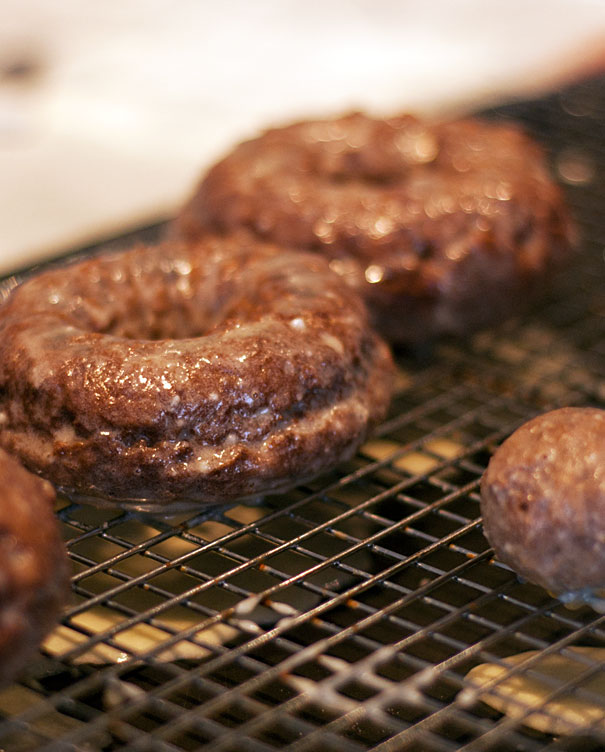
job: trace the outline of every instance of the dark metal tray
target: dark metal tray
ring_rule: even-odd
[[[551,407],[568,404],[605,405],[605,80],[592,80],[538,101],[514,104],[490,112],[488,116],[521,120],[548,149],[582,232],[582,258],[548,299],[526,316],[464,343],[444,342],[430,353],[400,356],[398,389],[388,421],[348,465],[312,484],[254,505],[238,505],[167,519],[59,502],[58,513],[74,567],[73,600],[60,625],[18,683],[0,693],[0,747],[5,750],[194,750],[270,752],[281,748],[327,752],[467,750],[600,750],[605,748],[605,702],[591,684],[605,665],[587,653],[570,652],[570,646],[600,647],[605,635],[605,618],[587,606],[572,611],[541,589],[524,583],[494,559],[481,530],[477,484],[495,446],[519,423]],[[551,677],[549,704],[528,708],[517,691],[504,714],[474,690],[467,673],[487,661],[514,675],[541,678],[541,659],[548,655],[580,662],[581,672],[564,685]],[[596,717],[574,724],[552,703],[566,694],[597,707]],[[539,653],[513,672],[502,659],[528,650]],[[158,237],[160,226],[144,230],[146,238]],[[115,239],[114,247],[134,238]]]

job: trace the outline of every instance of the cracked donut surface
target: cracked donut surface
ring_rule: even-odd
[[[352,455],[371,427],[387,413],[393,369],[389,350],[369,327],[364,305],[318,255],[289,252],[240,234],[226,238],[208,237],[195,244],[168,243],[155,247],[139,247],[47,271],[15,287],[0,310],[0,443],[69,496],[100,501],[149,502],[162,507],[185,501],[215,503],[280,491],[322,473]]]

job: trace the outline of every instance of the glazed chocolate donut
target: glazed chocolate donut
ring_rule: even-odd
[[[421,343],[445,335],[462,335],[500,321],[514,313],[544,287],[544,280],[570,256],[571,227],[559,187],[550,179],[542,150],[515,125],[466,120],[430,125],[408,115],[381,120],[355,113],[335,120],[303,122],[268,131],[256,139],[244,143],[210,169],[174,223],[173,232],[191,239],[211,230],[223,232],[243,226],[259,236],[289,246],[323,252],[336,270],[365,295],[379,329],[394,343]]]
[[[519,428],[497,450],[490,461],[481,483],[481,504],[485,533],[499,558],[523,577],[569,599],[582,598],[605,586],[605,411],[593,408],[561,408],[536,417]]]
[[[4,686],[12,681],[35,651],[43,638],[55,623],[67,598],[69,579],[68,561],[53,512],[54,492],[50,484],[26,471],[16,460],[0,449],[0,685]]]
[[[0,415],[3,422],[0,443],[69,496],[85,500],[129,502],[150,509],[204,502],[215,503],[281,491],[319,474],[353,454],[371,426],[385,415],[391,392],[392,360],[387,347],[369,327],[364,305],[318,255],[291,253],[243,236],[208,238],[196,245],[169,244],[131,249],[42,273],[13,290],[0,310]]]

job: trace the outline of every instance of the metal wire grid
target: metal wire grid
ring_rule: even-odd
[[[73,600],[60,626],[18,684],[0,693],[0,744],[4,750],[212,750],[270,752],[276,749],[342,751],[603,749],[603,718],[559,732],[552,702],[566,693],[605,709],[589,681],[603,672],[604,664],[572,647],[603,645],[605,618],[587,607],[571,611],[539,588],[521,582],[494,559],[481,531],[477,485],[493,449],[515,426],[542,410],[561,404],[603,404],[605,298],[602,294],[601,202],[605,191],[598,169],[605,164],[605,87],[596,80],[544,101],[505,108],[494,116],[521,118],[551,149],[584,234],[585,259],[536,313],[465,344],[445,343],[427,358],[401,356],[399,386],[389,419],[350,463],[316,482],[251,505],[233,505],[171,520],[61,502],[58,511],[74,567]],[[538,677],[552,689],[540,710],[518,703],[514,713],[497,712],[466,677],[471,668],[486,661],[500,666],[507,674]],[[580,669],[566,684],[545,675],[540,662],[546,655],[565,656]],[[539,651],[514,670],[504,663],[505,657],[532,650]],[[538,731],[532,719],[538,711],[555,732]]]

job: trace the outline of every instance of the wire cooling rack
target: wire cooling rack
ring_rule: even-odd
[[[605,239],[605,81],[593,80],[542,100],[504,107],[488,115],[521,120],[547,148],[582,231],[582,259],[558,284],[558,291],[529,315],[466,343],[443,343],[430,353],[400,355],[397,393],[388,419],[351,462],[321,480],[256,504],[230,506],[168,519],[59,502],[57,511],[73,565],[73,599],[61,622],[18,683],[0,692],[0,747],[7,752],[33,750],[189,750],[327,752],[469,750],[601,750],[605,748],[605,700],[603,695],[605,618],[587,606],[572,610],[541,589],[522,582],[496,560],[481,531],[478,482],[496,445],[520,423],[549,408],[566,404],[603,406],[605,395],[605,304],[603,254]],[[564,675],[548,666],[566,665]],[[153,239],[159,228],[145,231]]]

